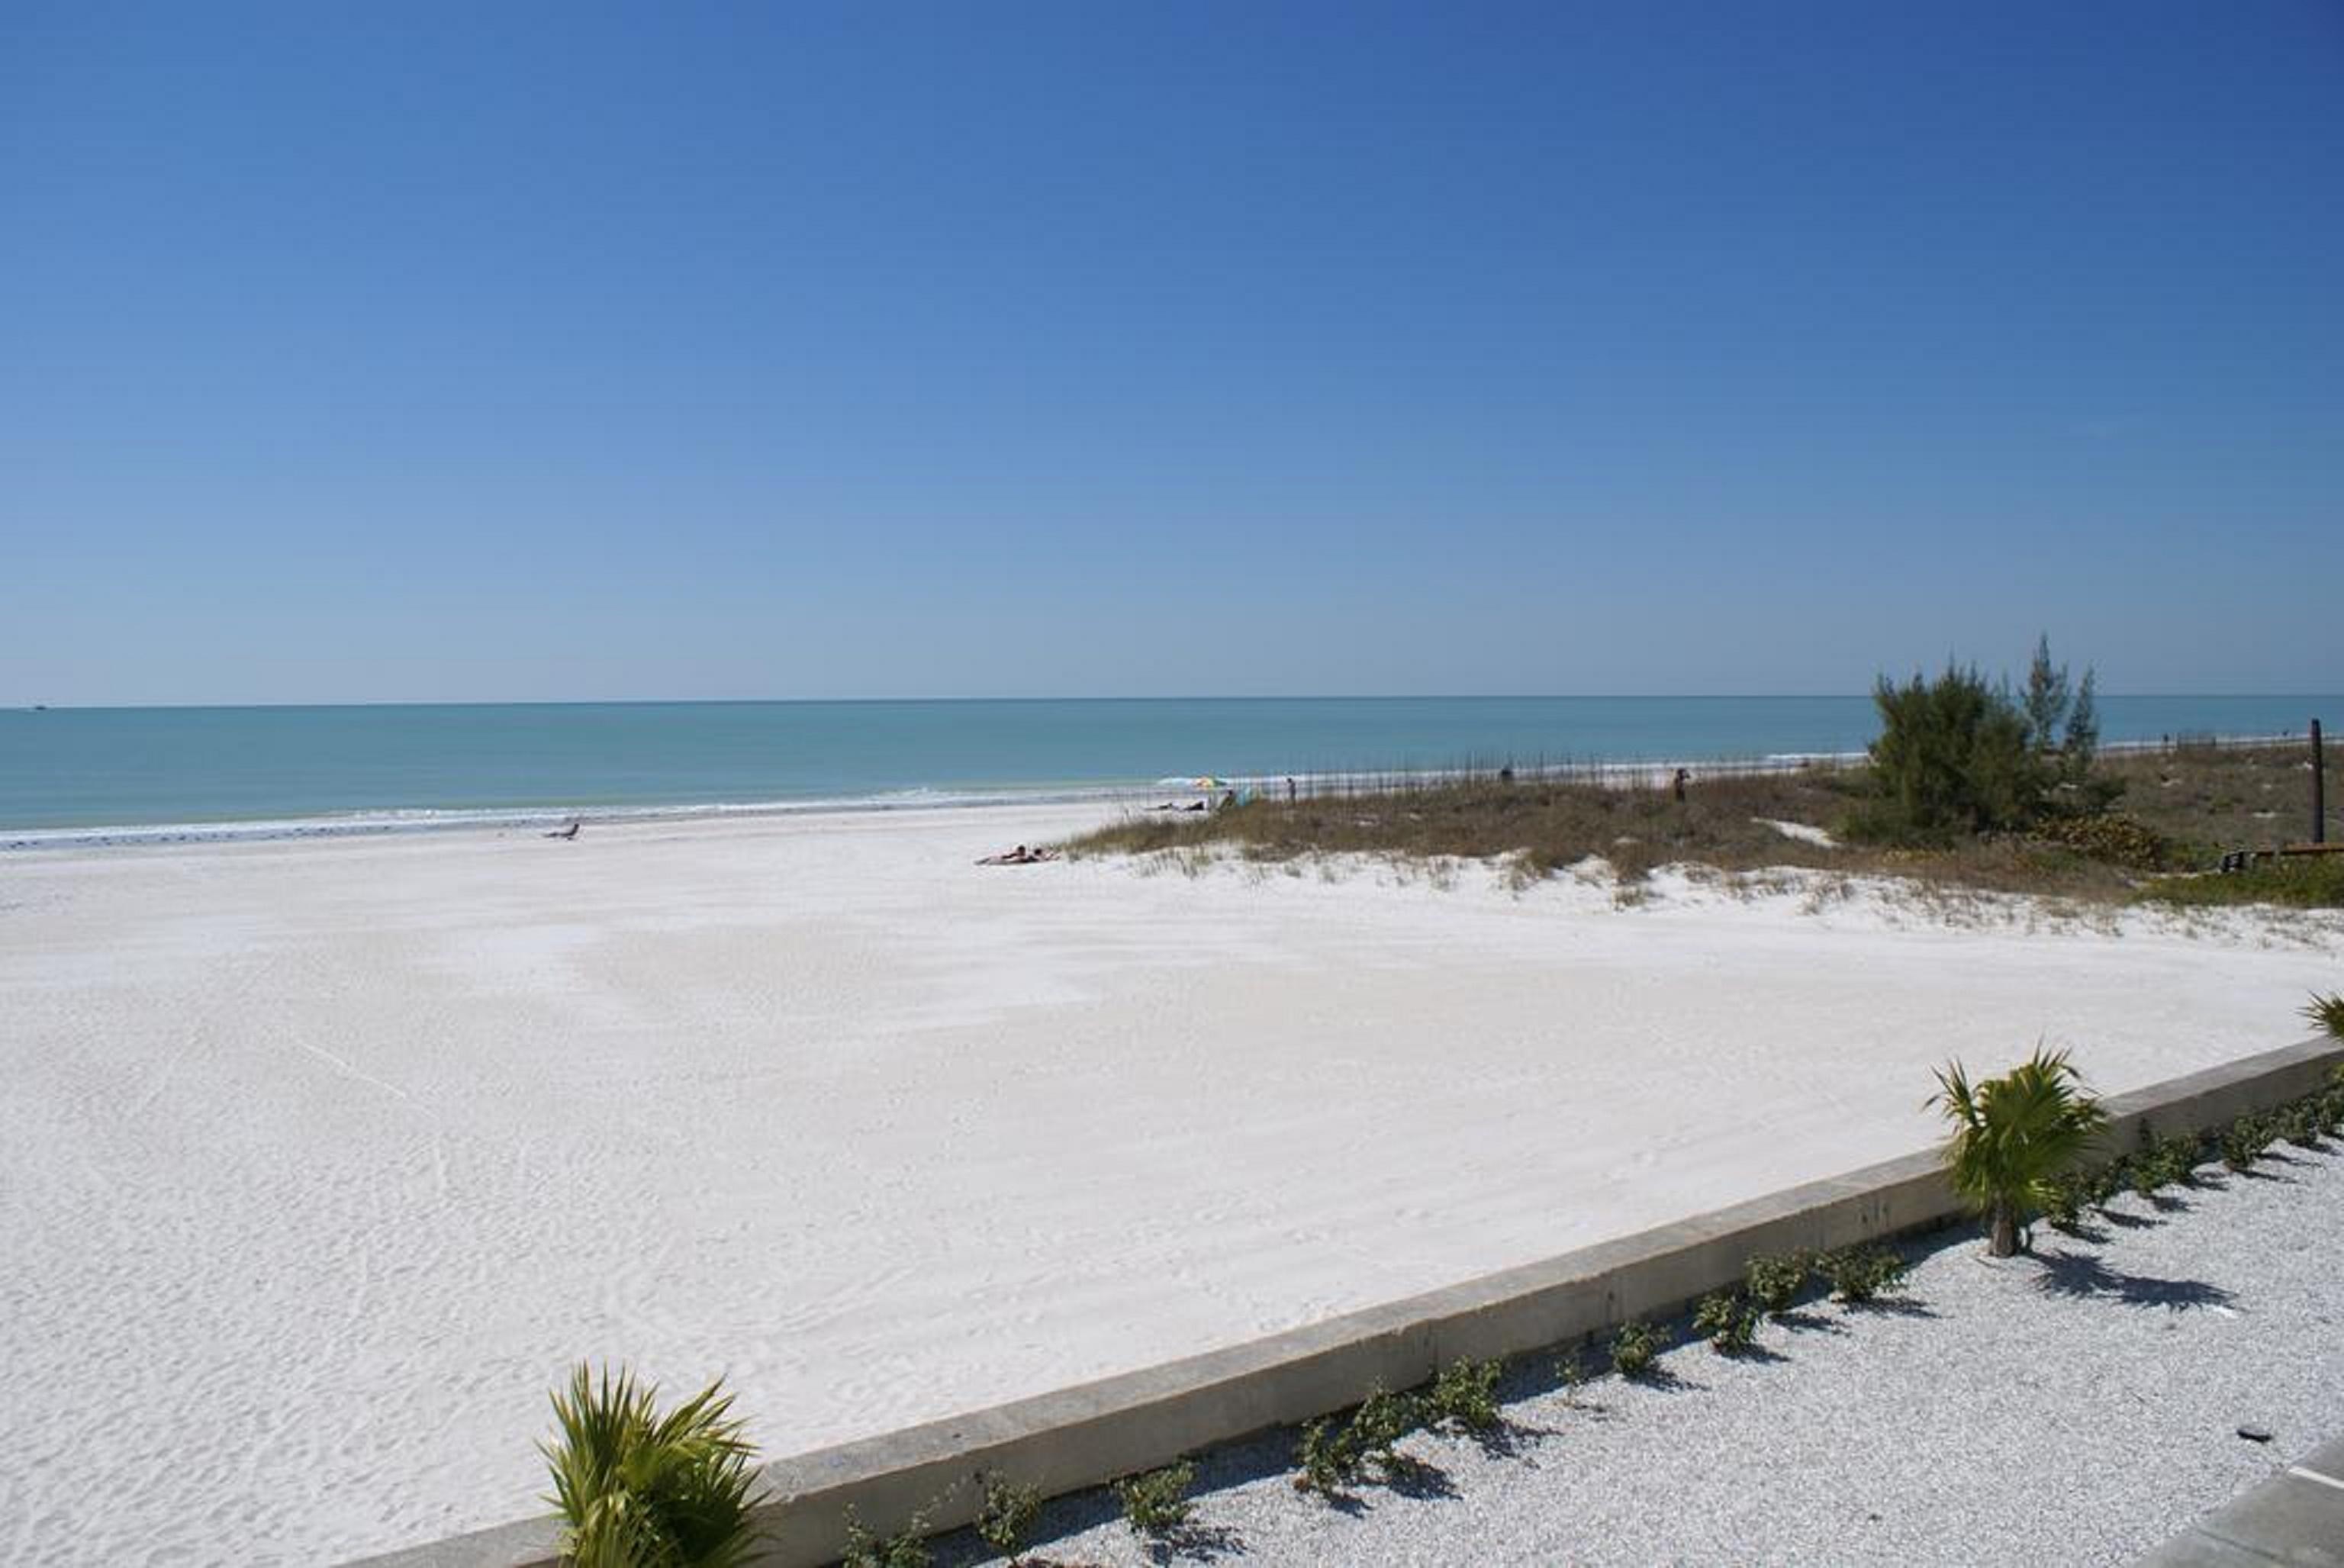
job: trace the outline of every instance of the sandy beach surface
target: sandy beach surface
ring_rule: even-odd
[[[1564,876],[1522,891],[1478,865],[1437,877],[1374,866],[971,865],[977,855],[1087,826],[1099,809],[1054,807],[589,827],[576,843],[482,834],[20,854],[0,858],[0,1558],[12,1563],[318,1563],[537,1512],[546,1391],[579,1357],[623,1359],[676,1391],[724,1372],[768,1452],[788,1452],[1166,1359],[1512,1264],[1925,1145],[1930,1067],[1955,1054],[1991,1069],[2049,1040],[2110,1093],[2300,1037],[2304,994],[2336,985],[2344,940],[2334,917],[2051,920],[1990,900],[1931,905],[1799,884],[1740,896],[1667,875],[1632,908],[1599,879]]]

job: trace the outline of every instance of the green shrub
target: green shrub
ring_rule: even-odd
[[[2344,856],[2330,855],[2258,862],[2237,873],[2158,876],[2137,893],[2140,899],[2184,906],[2270,905],[2309,908],[2344,908]]]
[[[1877,1245],[1860,1245],[1826,1252],[1820,1260],[1819,1270],[1831,1284],[1834,1299],[1845,1303],[1864,1303],[1901,1283],[1908,1269],[1903,1259],[1893,1250]]]
[[[1117,1480],[1113,1485],[1127,1523],[1135,1533],[1152,1536],[1167,1535],[1188,1521],[1194,1508],[1187,1494],[1195,1479],[1195,1465],[1185,1460],[1172,1465]]]
[[[731,1568],[747,1560],[753,1536],[748,1520],[752,1447],[718,1381],[663,1416],[656,1409],[656,1389],[637,1383],[630,1371],[603,1370],[598,1381],[582,1363],[573,1371],[568,1392],[552,1395],[558,1437],[539,1446],[552,1472],[555,1503],[563,1519],[562,1553],[578,1568]]]
[[[2045,1217],[2055,1229],[2072,1235],[2081,1228],[2083,1211],[2092,1201],[2094,1179],[2088,1171],[2079,1169],[2064,1172],[2047,1184],[2044,1197]]]
[[[1784,1255],[1763,1256],[1751,1259],[1746,1270],[1746,1283],[1749,1294],[1765,1311],[1780,1317],[1793,1306],[1803,1290],[1813,1269],[1813,1255],[1803,1250]]]
[[[2107,1164],[2086,1168],[2083,1174],[2083,1186],[2088,1200],[2093,1207],[2105,1209],[2114,1198],[2129,1185],[2128,1163],[2121,1158]]]
[[[1478,1361],[1460,1360],[1443,1368],[1432,1384],[1427,1401],[1432,1421],[1446,1421],[1467,1432],[1480,1433],[1496,1430],[1501,1420],[1495,1392],[1502,1367],[1495,1359]]]
[[[866,1530],[850,1506],[846,1516],[847,1545],[841,1561],[842,1568],[929,1568],[933,1554],[925,1541],[928,1528],[925,1513],[914,1515],[901,1533],[892,1537],[881,1537]]]
[[[1415,1395],[1376,1390],[1354,1412],[1350,1423],[1356,1443],[1361,1454],[1389,1468],[1396,1457],[1396,1443],[1425,1424],[1425,1406]]]
[[[2092,815],[2046,815],[2029,829],[2029,836],[2075,851],[2095,860],[2132,870],[2153,871],[2165,867],[2172,849],[2161,835],[2131,818],[2105,813]]]
[[[1721,1353],[1735,1353],[1748,1350],[1753,1341],[1760,1317],[1759,1309],[1733,1290],[1711,1293],[1701,1300],[1692,1320],[1693,1331],[1707,1338],[1713,1350]]]
[[[2278,1131],[2287,1140],[2303,1148],[2319,1148],[2322,1134],[2322,1118],[2310,1101],[2298,1100],[2284,1108],[2279,1114]]]
[[[2248,1115],[2237,1118],[2221,1133],[2220,1148],[2224,1166],[2233,1171],[2245,1171],[2267,1151],[2272,1139],[2272,1132],[2267,1121],[2261,1116]]]
[[[1643,1320],[1632,1319],[1621,1326],[1613,1339],[1611,1354],[1613,1369],[1622,1376],[1632,1378],[1641,1377],[1650,1371],[1662,1342],[1660,1331]]]
[[[1558,1357],[1556,1371],[1563,1402],[1568,1407],[1576,1408],[1580,1392],[1587,1380],[1587,1371],[1576,1345],[1562,1351]]]
[[[1977,670],[1949,667],[1933,682],[1917,675],[1902,686],[1882,676],[1874,693],[1883,729],[1870,747],[1874,798],[1855,813],[1848,826],[1854,836],[1881,842],[1923,845],[1942,844],[1990,830],[2021,828],[2036,818],[2053,775],[2030,745],[2027,720],[2007,695],[1988,685]]]
[[[2151,1147],[2151,1159],[2165,1183],[2187,1187],[2195,1185],[2195,1170],[2204,1153],[2203,1140],[2197,1135],[2185,1133],[2157,1139]]]
[[[1359,1476],[1361,1458],[1351,1426],[1329,1417],[1312,1421],[1302,1428],[1296,1456],[1298,1473],[1293,1483],[1298,1491],[1313,1491],[1329,1497],[1339,1493]]]
[[[975,1525],[979,1538],[1015,1564],[1029,1543],[1043,1505],[1042,1494],[1036,1488],[1018,1484],[995,1477],[986,1482]]]

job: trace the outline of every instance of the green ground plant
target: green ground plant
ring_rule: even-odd
[[[659,1412],[655,1388],[639,1383],[629,1371],[603,1369],[598,1379],[582,1363],[574,1369],[567,1391],[552,1395],[557,1437],[540,1447],[552,1472],[554,1502],[563,1519],[562,1553],[578,1568],[731,1568],[748,1560],[753,1538],[748,1519],[753,1452],[719,1380],[667,1413]]]
[[[1039,1518],[1044,1500],[1038,1489],[995,1477],[986,1481],[975,1526],[979,1538],[1007,1559],[1013,1568],[1022,1557]]]
[[[1836,1249],[1822,1255],[1818,1270],[1830,1283],[1834,1300],[1850,1305],[1870,1302],[1902,1282],[1908,1269],[1901,1255],[1883,1246],[1866,1244]]]
[[[1153,1537],[1168,1535],[1188,1521],[1194,1506],[1187,1494],[1196,1476],[1194,1462],[1184,1460],[1174,1464],[1117,1480],[1112,1487],[1120,1503],[1127,1523],[1136,1534]]]
[[[1803,1249],[1788,1254],[1762,1256],[1751,1259],[1744,1273],[1749,1296],[1768,1313],[1778,1317],[1791,1310],[1805,1288],[1814,1266],[1814,1256]]]
[[[1564,1348],[1559,1354],[1556,1366],[1556,1375],[1562,1401],[1567,1408],[1578,1409],[1580,1394],[1587,1381],[1587,1369],[1576,1344]]]
[[[1973,1083],[1958,1061],[1937,1072],[1940,1090],[1927,1101],[1955,1127],[1942,1150],[1950,1184],[1988,1224],[1992,1256],[2010,1257],[2025,1245],[2020,1230],[2028,1214],[2046,1208],[2057,1176],[2076,1163],[2107,1120],[2098,1102],[2085,1090],[2066,1053],[2038,1049],[2029,1058],[2002,1076]]]
[[[2219,1141],[2221,1158],[2226,1168],[2234,1172],[2245,1171],[2267,1152],[2274,1136],[2267,1118],[2259,1115],[2246,1115],[2236,1119],[2222,1130]]]
[[[925,1513],[915,1514],[901,1533],[888,1537],[879,1536],[866,1529],[850,1507],[846,1518],[847,1543],[840,1568],[929,1568],[934,1554],[926,1541],[928,1526]]]
[[[2167,1186],[2194,1186],[2196,1168],[2204,1156],[2203,1139],[2194,1134],[2177,1134],[2160,1138],[2151,1134],[2144,1123],[2140,1137],[2140,1148],[2133,1158],[2134,1168],[2150,1180],[2152,1191]]]
[[[1377,1390],[1358,1409],[1351,1419],[1350,1429],[1359,1453],[1388,1469],[1397,1461],[1397,1442],[1425,1424],[1425,1404],[1416,1395]]]
[[[1337,1496],[1359,1477],[1362,1458],[1349,1423],[1329,1416],[1307,1422],[1300,1431],[1296,1457],[1298,1472],[1293,1481],[1297,1490],[1313,1492],[1328,1497]]]
[[[1660,1330],[1640,1319],[1632,1319],[1622,1324],[1614,1335],[1611,1351],[1612,1363],[1615,1371],[1623,1377],[1639,1378],[1649,1372],[1662,1344]]]
[[[1753,1345],[1761,1314],[1758,1307],[1736,1290],[1714,1291],[1702,1299],[1692,1319],[1692,1330],[1708,1340],[1713,1349],[1723,1355],[1746,1351]]]
[[[1501,1419],[1496,1391],[1501,1371],[1501,1364],[1495,1359],[1482,1361],[1459,1360],[1441,1369],[1426,1397],[1427,1409],[1433,1422],[1446,1422],[1463,1431],[1479,1434],[1497,1430]]]
[[[2137,895],[2143,900],[2186,907],[2273,905],[2302,908],[2344,908],[2344,856],[2329,855],[2258,862],[2240,871],[2223,874],[2210,873],[2155,878]]]
[[[2073,1169],[2060,1173],[2046,1187],[2044,1201],[2045,1218],[2054,1228],[2066,1234],[2076,1235],[2082,1229],[2084,1210],[2093,1203],[2094,1179],[2092,1173],[2085,1169]]]

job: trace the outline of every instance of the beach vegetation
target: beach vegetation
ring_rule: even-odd
[[[2082,1231],[2084,1209],[2091,1203],[2094,1188],[2091,1174],[2085,1169],[2063,1171],[2047,1184],[2044,1199],[2044,1217],[2054,1229],[2070,1236]]]
[[[2274,1136],[2268,1120],[2263,1116],[2251,1114],[2238,1118],[2223,1129],[2219,1140],[2221,1158],[2226,1168],[2234,1172],[2246,1171],[2267,1152]]]
[[[1400,1462],[1396,1445],[1435,1417],[1430,1397],[1377,1390],[1342,1419],[1331,1416],[1307,1423],[1302,1429],[1297,1452],[1296,1488],[1331,1496],[1359,1477],[1370,1460],[1388,1474]]]
[[[1501,1371],[1500,1361],[1493,1359],[1482,1361],[1459,1360],[1441,1369],[1425,1398],[1426,1409],[1431,1421],[1448,1423],[1469,1433],[1485,1433],[1498,1429],[1501,1419],[1496,1391]]]
[[[2057,751],[2041,757],[2022,713],[2023,744],[2006,752],[2012,766],[2035,773],[2034,810],[2015,828],[1860,839],[1843,833],[1851,815],[1878,814],[1884,798],[1875,764],[1820,760],[1788,768],[1721,764],[1696,771],[1681,801],[1668,783],[1651,774],[1534,763],[1502,783],[1495,771],[1461,768],[1444,777],[1361,778],[1291,802],[1269,795],[1214,813],[1140,814],[1070,842],[1070,855],[1128,855],[1144,871],[1167,850],[1213,848],[1252,865],[1281,864],[1339,881],[1345,865],[1486,862],[1520,892],[1561,873],[1585,876],[1600,866],[1632,905],[1652,897],[1646,874],[1668,864],[1725,873],[1720,887],[1744,898],[1807,889],[1811,901],[1845,895],[1848,876],[1888,878],[1933,898],[1956,892],[2003,892],[2117,905],[2145,898],[2177,905],[2268,903],[2344,906],[2344,858],[2295,857],[2228,875],[2209,875],[2226,851],[2275,841],[2300,800],[2303,758],[2300,745],[2203,744],[2095,753],[2085,785],[2067,783]],[[2120,789],[2124,814],[2106,809]]]
[[[1588,1380],[1588,1371],[1578,1344],[1574,1343],[1565,1347],[1559,1352],[1556,1364],[1556,1375],[1562,1402],[1568,1408],[1577,1409],[1581,1391]]]
[[[2189,1187],[2196,1186],[2196,1168],[2205,1157],[2205,1140],[2197,1133],[2185,1131],[2153,1140],[2151,1157],[2156,1161],[2160,1174],[2167,1184]]]
[[[1329,1416],[1308,1421],[1301,1428],[1296,1455],[1298,1472],[1293,1481],[1297,1490],[1313,1492],[1328,1497],[1338,1495],[1359,1476],[1361,1458],[1350,1423]]]
[[[749,1560],[753,1536],[749,1519],[753,1451],[719,1380],[664,1413],[658,1408],[657,1391],[623,1368],[595,1374],[582,1363],[573,1370],[567,1390],[551,1395],[557,1435],[540,1446],[553,1476],[551,1501],[561,1515],[563,1559],[580,1568],[732,1568]]]
[[[1398,1442],[1426,1423],[1426,1403],[1415,1394],[1376,1390],[1354,1411],[1348,1426],[1359,1454],[1389,1469],[1396,1460]]]
[[[2278,1120],[2278,1132],[2288,1141],[2299,1147],[2316,1148],[2320,1145],[2325,1128],[2324,1120],[2315,1102],[2308,1098],[2292,1103],[2281,1110]]]
[[[1707,1338],[1713,1349],[1723,1355],[1747,1351],[1753,1342],[1761,1314],[1759,1308],[1738,1290],[1729,1290],[1711,1293],[1700,1300],[1691,1324],[1694,1332]]]
[[[934,1554],[927,1543],[928,1524],[925,1512],[915,1514],[904,1530],[894,1536],[880,1536],[866,1529],[850,1505],[846,1517],[847,1543],[841,1560],[841,1568],[929,1568]]]
[[[1663,1343],[1661,1330],[1640,1319],[1631,1319],[1621,1326],[1614,1335],[1611,1350],[1612,1365],[1622,1377],[1640,1378],[1650,1371]]]
[[[2344,1042],[2344,994],[2319,995],[2315,993],[2301,1010],[2305,1019],[2335,1038]],[[2335,1074],[2339,1087],[2344,1087],[2344,1068],[2339,1068]]]
[[[2143,886],[2137,895],[2141,900],[2184,907],[2215,907],[2267,905],[2302,908],[2344,908],[2344,855],[2259,858],[2243,868],[2228,872],[2203,871],[2159,877]]]
[[[1954,1125],[1942,1151],[1951,1186],[1986,1221],[1993,1257],[2010,1257],[2025,1245],[2020,1230],[2028,1216],[2048,1206],[2055,1179],[2077,1162],[2107,1121],[2098,1101],[2086,1091],[2066,1054],[2038,1049],[2026,1061],[1999,1077],[1973,1081],[1957,1060],[1938,1072],[1939,1091],[1927,1101]]]
[[[1900,1254],[1884,1246],[1866,1244],[1839,1249],[1821,1254],[1817,1270],[1830,1284],[1834,1299],[1845,1304],[1864,1304],[1894,1289],[1904,1279],[1908,1267]]]
[[[1785,1254],[1759,1256],[1749,1260],[1745,1272],[1745,1285],[1751,1298],[1768,1313],[1778,1317],[1791,1310],[1804,1290],[1814,1268],[1814,1254],[1803,1249]]]
[[[1112,1484],[1127,1525],[1137,1535],[1159,1537],[1171,1533],[1187,1522],[1195,1506],[1187,1495],[1196,1477],[1194,1462],[1184,1460],[1168,1466],[1119,1479]]]
[[[1039,1489],[996,1476],[986,1479],[975,1524],[979,1538],[1006,1559],[1014,1568],[1030,1543],[1045,1502]]]
[[[1882,676],[1874,693],[1883,728],[1870,747],[1872,797],[1850,814],[1845,829],[1852,836],[1877,843],[1940,846],[1989,831],[2024,829],[2040,815],[2052,773],[2031,744],[2029,722],[2015,703],[1975,669],[1949,666],[1934,680],[1916,674],[1902,684]]]

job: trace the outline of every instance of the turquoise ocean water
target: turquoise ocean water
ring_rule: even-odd
[[[20,710],[0,712],[0,843],[19,847],[66,839],[377,830],[559,816],[847,806],[879,808],[1122,794],[1177,775],[1209,774],[1240,779],[1534,764],[1774,758],[1860,751],[1876,730],[1868,696],[1109,700],[659,703]],[[2107,740],[2155,740],[2167,734],[2301,734],[2311,716],[2344,723],[2344,698],[2117,696],[2100,703]]]

